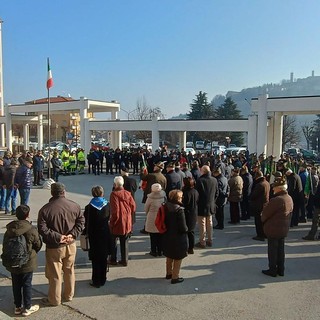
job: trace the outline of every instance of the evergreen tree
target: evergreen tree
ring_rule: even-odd
[[[222,120],[231,120],[242,119],[241,111],[238,109],[237,104],[233,101],[231,97],[227,97],[229,98],[226,98],[223,104],[215,110],[215,119]],[[225,137],[229,137],[231,139],[231,143],[236,145],[239,146],[243,144],[243,134],[240,132],[221,132],[216,134],[216,140],[221,142],[225,141]]]
[[[211,105],[208,101],[207,97],[207,93],[200,91],[198,95],[196,95],[196,99],[194,99],[192,104],[190,104],[191,110],[187,115],[189,119],[193,120],[202,119],[213,119],[214,117],[214,110]]]
[[[227,97],[224,102],[221,106],[216,109],[215,116],[216,119],[242,119],[241,111],[237,108],[237,104],[230,98],[232,97]]]

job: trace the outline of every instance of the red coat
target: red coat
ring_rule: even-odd
[[[110,230],[113,235],[126,235],[132,231],[132,216],[136,209],[136,205],[134,200],[130,192],[125,190],[122,188],[112,192],[110,196],[110,212],[111,216],[109,226],[110,224]]]

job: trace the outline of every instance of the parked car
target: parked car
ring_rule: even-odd
[[[201,150],[205,149],[205,142],[203,141],[196,141],[195,146],[196,149],[203,149]]]
[[[192,155],[195,155],[196,154],[196,150],[195,152],[194,148],[185,148],[185,151],[187,155],[188,155],[190,151]]]
[[[226,149],[226,147],[222,145],[213,145],[212,148],[212,152],[217,155],[222,155],[220,154],[225,153]]]
[[[286,153],[290,156],[294,158],[295,158],[301,155],[300,150],[299,148],[289,148]]]
[[[188,141],[187,143],[186,141],[186,148],[193,148],[194,146],[193,142],[192,141]]]
[[[300,152],[304,159],[307,160],[316,160],[318,156],[316,152],[314,151],[316,150],[310,150],[300,149]]]
[[[226,148],[225,150],[225,154],[228,155],[238,155],[240,153],[244,153],[246,150],[246,148],[240,147],[233,147],[231,148]]]

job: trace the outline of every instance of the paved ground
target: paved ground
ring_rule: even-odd
[[[90,264],[86,254],[79,248],[76,260],[76,293],[73,301],[57,307],[42,307],[39,311],[28,318],[33,319],[62,319],[66,320],[93,319],[149,319],[183,320],[230,319],[269,319],[320,319],[320,265],[319,242],[306,242],[300,239],[310,227],[310,223],[291,229],[286,246],[286,271],[284,277],[271,278],[262,274],[261,269],[267,268],[266,243],[250,240],[254,233],[253,220],[235,226],[227,225],[225,229],[215,231],[213,248],[196,251],[194,255],[190,255],[183,261],[181,274],[185,279],[185,283],[174,285],[164,279],[165,271],[165,258],[153,258],[147,254],[150,249],[148,236],[139,233],[139,229],[143,226],[144,216],[141,200],[142,192],[137,191],[138,211],[134,234],[130,241],[130,259],[128,267],[111,267],[106,286],[98,289],[89,286],[91,274]],[[61,182],[66,184],[69,198],[75,200],[83,207],[89,202],[91,186],[99,184],[103,185],[108,196],[112,186],[112,177],[104,175],[97,176],[89,175],[61,177]],[[0,311],[0,319],[5,319],[6,315],[13,318],[13,299],[11,289],[11,282],[8,272],[0,265]],[[40,303],[40,299],[47,294],[47,281],[44,275],[44,247],[39,254],[39,269],[34,273],[33,288],[33,303]],[[36,221],[37,213],[40,207],[47,202],[50,195],[48,190],[40,189],[33,189],[31,195],[32,221]],[[12,218],[0,214],[0,238],[1,244],[6,225]]]

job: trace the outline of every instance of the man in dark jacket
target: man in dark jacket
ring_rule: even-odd
[[[5,209],[5,213],[15,215],[16,213],[17,190],[14,185],[14,183],[18,162],[17,160],[13,158],[10,165],[4,169],[3,176],[3,185],[6,189]],[[10,209],[11,206],[11,211]]]
[[[75,287],[75,275],[74,268],[76,252],[76,239],[82,232],[84,225],[84,216],[79,205],[71,200],[66,199],[65,194],[65,186],[59,182],[51,184],[51,193],[52,197],[47,204],[40,209],[38,216],[38,229],[40,234],[43,238],[44,243],[46,243],[46,276],[49,282],[48,298],[44,298],[42,302],[47,305],[56,306],[61,304],[61,298],[62,280],[64,283],[64,290],[63,297],[65,301],[70,301],[73,299]],[[62,269],[63,271],[63,280],[62,277]]]
[[[261,271],[268,276],[276,277],[277,275],[284,276],[284,263],[285,259],[284,244],[284,240],[288,233],[293,206],[293,202],[286,189],[286,181],[282,178],[278,178],[273,184],[274,197],[270,199],[269,203],[263,209],[261,218],[263,225],[264,232],[268,239],[268,251],[269,269]]]
[[[243,188],[242,192],[243,197],[241,203],[240,201],[241,215],[241,220],[245,220],[250,219],[249,200],[250,195],[252,190],[253,180],[252,176],[249,172],[248,167],[244,166],[246,167],[241,168],[240,173],[240,175],[243,180]]]
[[[298,226],[299,220],[299,216],[301,204],[302,201],[304,201],[303,191],[301,179],[299,175],[295,173],[290,169],[289,168],[286,172],[288,189],[288,194],[290,195],[293,200],[293,210],[292,215],[291,222],[290,226],[293,227],[294,226]]]
[[[11,274],[15,307],[15,315],[20,315],[27,316],[39,310],[39,305],[32,305],[32,281],[33,273],[37,268],[37,252],[39,252],[42,246],[42,242],[37,230],[27,219],[29,216],[30,208],[26,205],[17,206],[16,215],[18,220],[12,221],[6,226],[7,231],[5,232],[3,242],[3,248],[2,263]],[[24,235],[26,242],[26,247],[29,254],[29,260],[20,267],[12,267],[5,253],[10,239],[22,235]],[[23,302],[22,299],[22,290],[23,292]]]
[[[20,205],[24,205],[23,204],[27,205],[29,201],[31,185],[31,169],[33,162],[31,157],[26,157],[23,161],[22,159],[22,164],[18,168],[16,172],[15,179],[15,187],[19,190],[20,200]]]
[[[172,190],[176,189],[180,190],[182,186],[181,185],[181,178],[179,174],[175,172],[175,164],[171,162],[166,166],[167,172],[165,176],[167,181],[167,185],[165,190],[167,197],[169,196],[169,192]]]
[[[216,214],[215,216],[217,221],[217,225],[213,227],[215,228],[213,229],[218,229],[223,230],[224,228],[224,209],[226,202],[227,204],[227,200],[229,193],[229,187],[227,177],[223,176],[220,168],[214,169],[213,176],[216,178],[218,186],[219,193],[216,202]]]
[[[218,190],[217,180],[213,177],[211,175],[210,167],[207,165],[203,165],[201,169],[202,176],[197,180],[196,188],[199,194],[198,215],[199,237],[199,242],[195,246],[199,248],[205,248],[207,244],[210,248],[212,245],[212,235],[213,231],[212,220],[212,214],[215,214],[216,210],[216,200],[218,196],[219,191]]]
[[[265,233],[264,235],[261,219],[261,214],[263,209],[269,201],[270,187],[269,183],[263,175],[262,171],[257,171],[255,175],[255,179],[254,186],[251,193],[249,201],[251,214],[254,216],[255,222],[256,232],[256,236],[252,238],[253,240],[264,241],[265,239]]]

